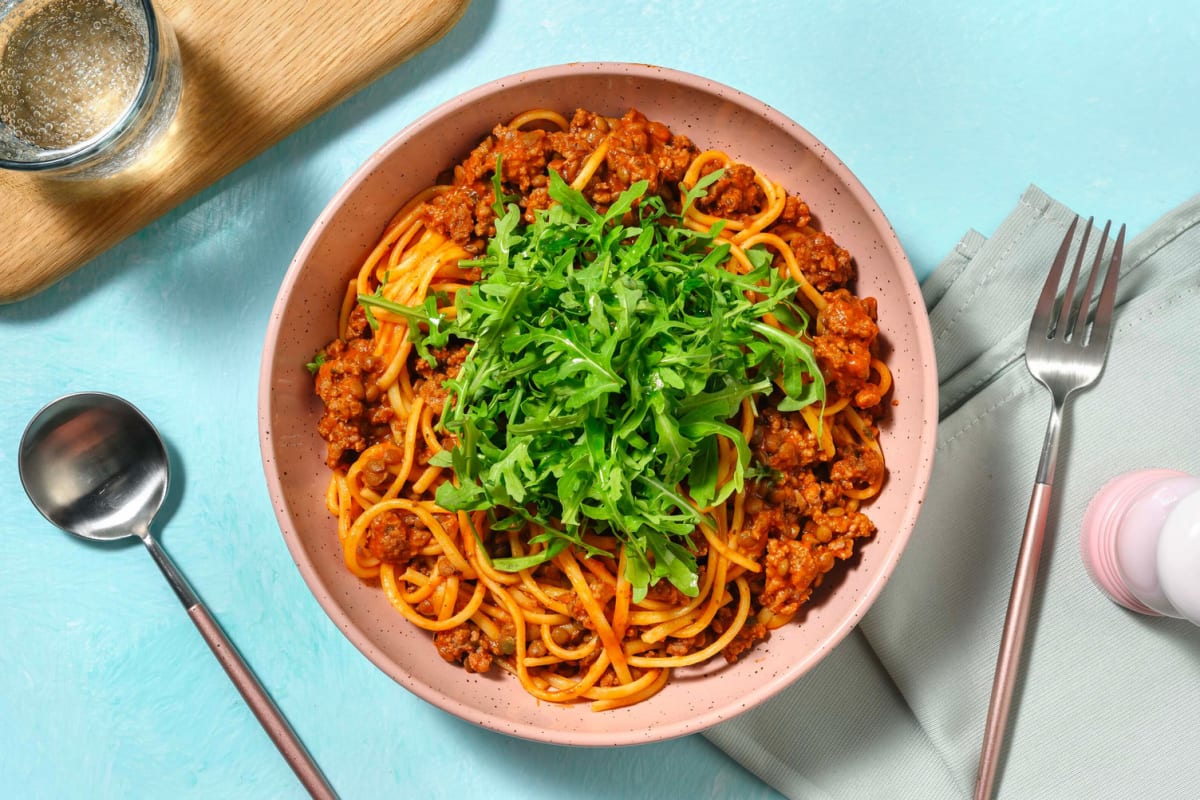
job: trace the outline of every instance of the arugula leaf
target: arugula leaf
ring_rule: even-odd
[[[322,351],[317,353],[312,360],[305,365],[306,368],[311,374],[315,375],[326,361],[327,357],[326,353]]]
[[[724,173],[724,169],[718,169],[699,179],[693,187],[685,191],[683,195],[683,209],[685,214],[695,200],[705,195],[709,186],[710,186],[722,177]]]
[[[492,179],[493,195],[494,199],[492,207],[497,217],[497,218],[504,217],[505,209],[510,203],[515,203],[520,197],[516,195],[509,195],[504,193],[502,187],[502,155],[497,153],[496,164]]]
[[[444,295],[428,295],[421,306],[411,307],[382,298],[382,285],[373,295],[358,294],[358,301],[364,308],[368,322],[374,331],[378,329],[378,323],[372,311],[373,308],[379,308],[403,317],[408,321],[409,338],[413,343],[419,355],[432,366],[436,365],[436,360],[429,348],[445,346],[449,340],[450,332],[448,327],[444,325],[444,318],[438,311],[438,301],[445,299]]]
[[[511,529],[533,524],[540,532],[529,541],[542,549],[525,556],[493,559],[498,570],[518,570],[542,564],[570,545],[597,554],[583,539],[585,531],[614,536],[622,542],[635,601],[644,598],[649,587],[664,579],[689,596],[698,592],[698,573],[692,538],[706,518],[702,511],[726,499],[752,475],[750,447],[738,427],[730,424],[744,401],[783,389],[783,404],[796,409],[824,399],[824,384],[810,347],[791,332],[805,330],[809,319],[796,301],[797,285],[771,268],[771,253],[758,247],[748,251],[753,269],[743,276],[725,270],[729,246],[715,241],[717,233],[693,231],[640,181],[600,211],[552,171],[548,191],[555,203],[526,224],[495,181],[497,227],[484,255],[463,264],[480,268],[480,281],[454,294],[455,315],[439,315],[437,301],[410,309],[375,296],[359,297],[364,306],[404,316],[418,353],[430,358],[429,348],[452,337],[473,344],[457,376],[444,384],[451,393],[439,424],[458,439],[453,449],[436,457],[436,465],[453,467],[454,479],[439,486],[435,500],[447,510],[487,510],[492,527]],[[719,439],[731,442],[737,455],[732,477],[719,484]],[[707,174],[682,196],[685,206],[701,196],[722,172]],[[789,330],[780,330],[762,320],[769,313]]]
[[[509,572],[515,572],[537,566],[550,560],[563,551],[569,543],[566,539],[555,539],[548,547],[534,554],[518,557],[496,558],[492,560],[492,565],[499,570]]]

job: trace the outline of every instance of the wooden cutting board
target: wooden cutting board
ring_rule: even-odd
[[[178,116],[166,140],[147,161],[109,179],[88,181],[52,180],[35,174],[0,171],[0,303],[15,301],[43,289],[258,154],[441,37],[461,18],[469,0],[159,0],[158,5],[175,29],[182,53],[184,84]]]

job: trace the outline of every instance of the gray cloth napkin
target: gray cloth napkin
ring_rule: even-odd
[[[971,230],[923,285],[938,358],[941,412],[936,460],[926,502],[909,546],[888,585],[855,632],[811,672],[772,701],[708,732],[708,738],[778,790],[793,798],[962,798],[971,794],[1015,560],[1050,407],[1049,393],[1032,379],[1022,357],[1031,311],[1049,265],[1074,213],[1032,186],[990,239]],[[1068,413],[1022,677],[1018,684],[998,789],[1000,798],[1198,798],[1200,790],[1200,629],[1184,621],[1136,615],[1111,602],[1088,578],[1078,551],[1081,518],[1091,497],[1109,479],[1128,470],[1162,466],[1200,475],[1200,430],[1193,405],[1200,389],[1200,360],[1194,343],[1200,308],[1200,201],[1198,195],[1161,219],[1126,245],[1112,344],[1105,372],[1095,386],[1076,396]]]

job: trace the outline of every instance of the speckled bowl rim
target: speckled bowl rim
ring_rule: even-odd
[[[614,62],[578,62],[540,68],[498,78],[451,99],[413,121],[370,156],[333,196],[302,242],[287,271],[272,311],[262,353],[258,403],[260,446],[269,493],[285,542],[310,591],[339,630],[374,664],[415,695],[460,718],[492,730],[540,742],[580,746],[619,746],[665,740],[701,731],[732,718],[773,697],[807,672],[848,635],[881,592],[897,563],[916,522],[932,470],[938,413],[936,369],[932,336],[918,282],[894,230],[870,194],[848,167],[811,133],[772,107],[734,88],[694,74],[651,65]],[[271,426],[273,413],[272,380],[285,310],[303,268],[335,211],[351,200],[358,188],[414,133],[446,122],[447,118],[515,82],[570,79],[583,73],[671,81],[688,89],[711,94],[782,129],[821,160],[870,217],[896,268],[895,280],[912,315],[915,339],[904,343],[921,365],[919,372],[920,431],[907,431],[905,438],[917,438],[919,451],[912,472],[912,485],[897,527],[889,531],[892,542],[888,557],[858,589],[857,599],[842,622],[823,639],[820,647],[773,678],[741,695],[738,701],[644,729],[624,731],[560,731],[481,712],[413,678],[389,656],[381,652],[353,622],[320,577],[296,531],[297,526],[277,468]],[[514,681],[512,691],[521,691]]]

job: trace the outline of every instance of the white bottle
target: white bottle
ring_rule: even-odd
[[[1153,469],[1124,473],[1105,484],[1090,502],[1082,522],[1081,551],[1085,565],[1094,582],[1116,602],[1138,613],[1184,618],[1200,626],[1200,479],[1175,470]]]

